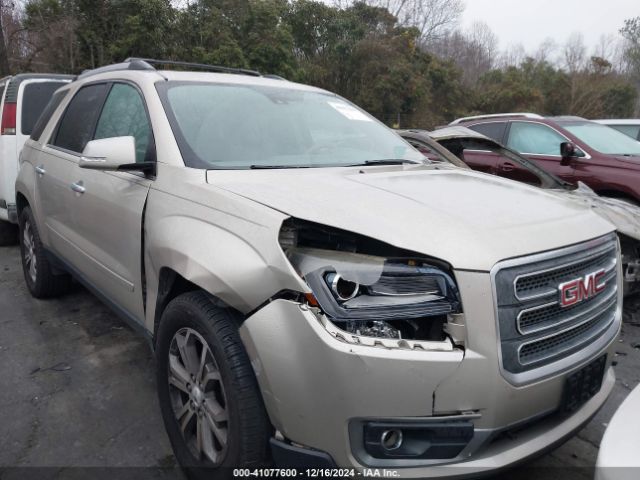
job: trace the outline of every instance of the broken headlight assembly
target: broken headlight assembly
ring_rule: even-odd
[[[286,250],[289,260],[308,285],[313,293],[309,303],[318,307],[335,326],[344,331],[357,336],[403,340],[441,340],[445,338],[443,326],[447,321],[447,315],[461,312],[461,305],[457,288],[451,275],[441,267],[424,259],[409,257],[387,257],[323,249],[294,247]]]

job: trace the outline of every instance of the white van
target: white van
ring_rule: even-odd
[[[18,159],[23,146],[26,140],[30,135],[40,115],[56,90],[73,79],[72,75],[42,74],[19,74],[0,79],[0,91],[1,99],[0,110],[1,114],[0,131],[0,246],[16,242],[17,228],[17,220],[15,206],[15,183],[18,167]]]

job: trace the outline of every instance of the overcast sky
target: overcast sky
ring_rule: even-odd
[[[586,44],[591,47],[596,45],[601,34],[617,34],[625,19],[640,15],[640,0],[465,0],[466,8],[462,22],[463,26],[467,26],[476,21],[481,20],[488,24],[500,40],[500,48],[503,49],[512,44],[522,43],[527,51],[533,51],[549,36],[561,45],[571,33],[576,31],[582,33]]]

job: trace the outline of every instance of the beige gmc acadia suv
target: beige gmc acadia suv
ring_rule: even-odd
[[[465,475],[502,468],[536,455],[568,438],[594,415],[613,388],[612,354],[621,319],[621,278],[618,245],[611,225],[588,209],[524,184],[427,161],[400,137],[357,107],[329,92],[248,71],[211,67],[214,72],[166,71],[151,66],[168,62],[133,60],[87,72],[57,92],[23,151],[16,188],[23,264],[27,288],[38,298],[62,294],[73,275],[151,340],[156,356],[159,399],[167,432],[180,465],[216,468],[221,475],[231,475],[230,467],[255,468],[266,466],[345,467],[347,474],[370,468],[389,468],[406,477]]]

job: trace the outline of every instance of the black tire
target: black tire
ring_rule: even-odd
[[[69,290],[71,283],[71,277],[67,274],[54,274],[52,268],[41,241],[36,223],[30,208],[26,206],[22,211],[19,218],[19,239],[21,256],[24,275],[27,286],[32,296],[36,298],[49,298],[58,296],[64,294]],[[35,263],[35,268],[32,272],[28,258],[34,259]]]
[[[232,478],[233,468],[257,468],[268,464],[271,428],[256,378],[238,332],[238,324],[234,313],[214,305],[206,293],[199,291],[184,293],[172,300],[163,312],[156,336],[157,384],[160,405],[165,427],[178,462],[191,477],[200,478]],[[184,345],[194,338],[193,351],[199,352],[195,358],[202,358],[203,347],[198,350],[197,343],[205,341],[214,361],[206,367],[214,370],[221,380],[213,380],[221,385],[225,415],[228,420],[222,423],[226,428],[226,450],[215,463],[203,453],[196,457],[192,433],[190,443],[185,440],[175,411],[196,408],[194,388],[186,384],[188,391],[169,384],[170,359],[189,370],[180,349],[175,349],[179,335],[185,335]],[[197,375],[188,377],[199,387],[198,394],[208,399],[213,389],[210,383],[199,384],[201,376]],[[198,406],[198,413],[186,421],[187,412],[181,418],[181,423],[197,422],[201,412]],[[184,427],[189,432],[194,428]],[[204,404],[201,409],[206,412]]]
[[[0,246],[10,246],[14,245],[18,243],[18,227],[15,225],[5,221],[0,220]]]

